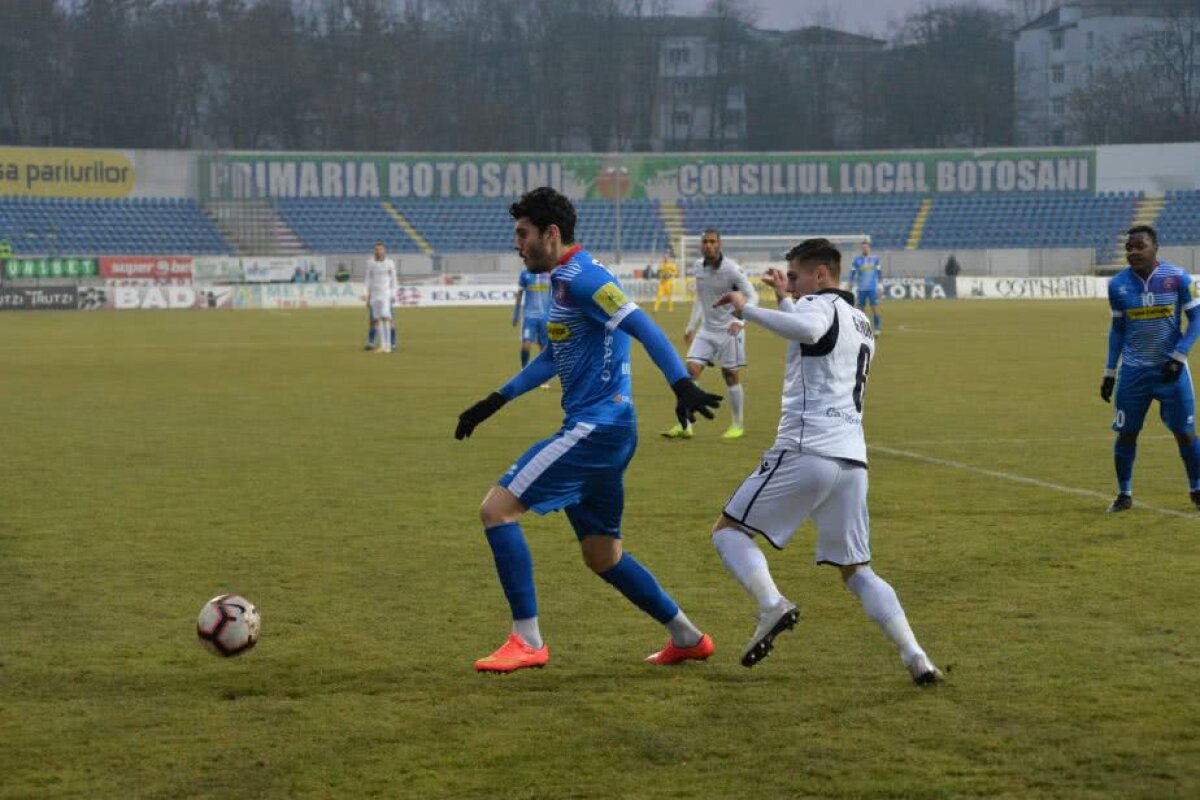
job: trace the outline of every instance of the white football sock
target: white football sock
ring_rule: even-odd
[[[846,583],[847,588],[859,598],[867,615],[879,626],[899,650],[902,661],[907,665],[919,654],[923,653],[909,625],[896,593],[893,588],[869,567],[864,566],[859,568]]]
[[[681,609],[666,625],[672,641],[678,647],[693,647],[701,641],[703,634],[688,618]]]
[[[740,428],[744,427],[743,422],[744,396],[744,391],[741,384],[737,384],[728,387],[732,417],[732,422],[734,426]]]
[[[725,528],[713,534],[712,541],[715,548],[720,555],[727,570],[755,600],[762,612],[775,606],[783,598],[770,574],[765,556],[750,536],[739,530],[732,528]]]
[[[544,644],[540,632],[538,621],[538,617],[534,616],[526,619],[516,620],[513,621],[512,632],[517,634],[526,644],[535,649],[541,649]]]

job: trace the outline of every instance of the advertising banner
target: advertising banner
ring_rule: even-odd
[[[916,300],[935,299],[952,299],[957,297],[957,286],[955,278],[943,276],[928,276],[915,278],[884,278],[881,283],[883,298],[891,300],[911,299]]]
[[[245,257],[241,259],[241,268],[244,281],[248,283],[276,283],[293,281],[297,276],[297,269],[302,277],[314,272],[320,279],[324,279],[325,271],[325,258],[316,256],[298,256],[296,257]]]
[[[1062,277],[1022,277],[1012,278],[990,277],[957,277],[957,297],[965,299],[1106,299],[1108,278],[1093,276],[1066,276]]]
[[[0,311],[39,310],[76,310],[78,301],[76,287],[34,288],[16,288],[6,287],[0,289]]]
[[[219,286],[165,285],[152,286],[121,286],[102,289],[94,288],[89,291],[88,301],[89,307],[100,307],[111,308],[119,311],[138,310],[231,309],[234,287]]]
[[[0,196],[33,197],[121,198],[131,196],[136,180],[136,171],[127,153],[111,150],[82,150],[51,148],[16,148],[0,147]]]
[[[192,261],[193,279],[198,282],[222,282],[241,283],[244,278],[241,259],[237,257],[222,257],[197,257]]]
[[[478,285],[453,286],[403,285],[397,289],[396,306],[434,307],[441,306],[514,306],[517,289],[515,285],[509,287]]]
[[[574,199],[605,198],[655,199],[665,202],[708,197],[727,198],[881,196],[896,194],[1094,192],[1096,187],[1095,148],[1037,150],[915,151],[827,153],[718,154],[625,156],[540,154],[231,153],[201,156],[198,170],[201,196],[211,200],[306,198],[482,199],[514,198],[535,187],[549,185]]]
[[[189,257],[164,257],[125,256],[121,257],[104,257],[99,260],[100,277],[111,280],[128,280],[155,283],[190,283],[193,278],[193,259]]]
[[[273,310],[307,308],[365,307],[365,286],[361,283],[326,283],[272,284],[248,285],[232,287],[232,307],[240,309],[269,309]]]
[[[93,258],[60,257],[46,258],[15,257],[3,259],[3,273],[6,279],[35,279],[95,277],[98,272],[97,260]]]

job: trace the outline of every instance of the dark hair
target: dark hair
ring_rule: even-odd
[[[721,239],[720,233],[716,228],[710,227],[703,230],[702,237],[711,234],[719,240]]]
[[[542,233],[551,225],[557,225],[564,244],[574,244],[574,233],[577,217],[575,208],[567,197],[550,187],[539,187],[526,193],[516,202],[510,206],[509,213],[515,221],[526,217]]]
[[[814,263],[825,264],[829,269],[832,276],[836,278],[840,276],[841,253],[827,238],[813,238],[804,240],[789,250],[785,257],[788,262],[795,261],[806,263]]]
[[[1145,234],[1157,247],[1158,243],[1157,232],[1151,225],[1145,224],[1140,224],[1132,227],[1127,231],[1127,236],[1130,237],[1136,234]]]

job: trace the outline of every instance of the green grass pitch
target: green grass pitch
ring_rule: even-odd
[[[641,662],[666,639],[663,630],[587,571],[563,516],[527,519],[550,667],[505,677],[475,675],[470,664],[503,641],[508,613],[475,512],[487,488],[527,446],[558,426],[557,392],[536,391],[504,409],[465,443],[452,440],[456,413],[500,384],[519,364],[508,308],[402,311],[400,353],[364,354],[365,315],[359,311],[0,315],[0,798],[714,798],[873,797],[1152,798],[1200,796],[1200,519],[1191,519],[1181,461],[1152,411],[1134,475],[1139,509],[1116,518],[1101,513],[1112,493],[1110,409],[1097,398],[1109,318],[1102,302],[890,303],[866,397],[875,569],[896,587],[921,642],[948,674],[945,686],[919,690],[832,569],[813,567],[810,527],[784,552],[767,554],[781,588],[802,607],[802,622],[761,666],[746,671],[737,659],[753,625],[752,606],[712,552],[707,533],[723,502],[772,440],[778,410],[784,344],[760,329],[750,331],[746,439],[724,443],[725,412],[686,443],[656,436],[671,420],[671,393],[637,345],[633,362],[642,440],[628,475],[624,541],[718,644],[712,661],[664,670]],[[223,661],[197,646],[193,625],[202,602],[221,591],[241,591],[260,605],[265,625],[257,650]],[[687,308],[657,317],[679,343]]]

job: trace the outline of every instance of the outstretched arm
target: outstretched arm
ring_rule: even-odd
[[[698,387],[688,374],[686,368],[663,332],[644,311],[636,307],[620,320],[618,327],[640,342],[667,380],[677,397],[676,416],[682,426],[694,421],[697,413],[709,419],[713,418],[712,409],[717,408],[722,400],[721,396],[708,393]]]
[[[810,344],[819,341],[832,326],[836,313],[830,304],[815,301],[811,296],[794,303],[789,297],[782,300],[778,311],[749,305],[746,297],[738,292],[731,292],[721,297],[715,305],[733,305],[735,315],[761,326],[786,339]]]
[[[644,311],[637,308],[622,318],[617,327],[642,343],[648,354],[670,384],[688,377],[687,370],[666,336]]]
[[[550,348],[545,348],[534,359],[503,386],[499,390],[499,394],[505,397],[506,401],[510,401],[547,382],[555,376],[555,367]]]
[[[497,391],[465,410],[459,415],[454,437],[459,440],[469,437],[477,426],[501,409],[507,402],[546,382],[554,375],[554,365],[550,350],[546,349],[515,376]]]

